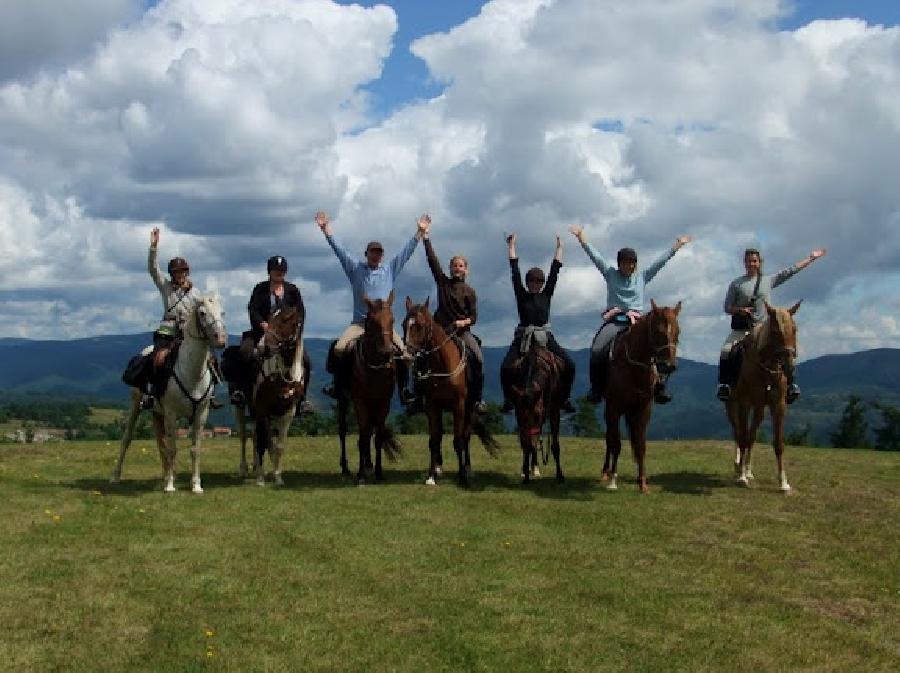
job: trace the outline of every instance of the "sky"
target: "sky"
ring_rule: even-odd
[[[721,306],[729,281],[742,272],[741,250],[761,246],[767,272],[782,269],[823,245],[829,254],[774,291],[775,304],[803,303],[797,317],[803,358],[900,344],[900,26],[900,2],[820,0],[517,0],[361,3],[305,0],[7,0],[0,4],[0,336],[57,339],[151,331],[160,313],[160,299],[145,269],[149,231],[161,227],[160,258],[186,256],[198,287],[221,295],[232,334],[247,328],[246,303],[271,254],[285,255],[308,308],[307,336],[336,337],[349,321],[352,303],[348,281],[312,219],[320,208],[330,213],[337,238],[360,255],[367,240],[381,239],[390,257],[413,234],[419,214],[431,213],[433,245],[441,259],[467,255],[480,308],[476,331],[489,346],[509,343],[516,320],[503,234],[516,231],[522,267],[549,266],[557,233],[564,242],[564,266],[553,302],[552,329],[566,348],[587,347],[607,300],[603,279],[566,228],[581,223],[591,243],[610,261],[623,245],[638,249],[639,265],[647,265],[684,233],[694,237],[648,286],[648,295],[664,305],[683,300],[681,356],[712,362],[729,327]],[[397,293],[421,301],[435,290],[420,248],[398,278]]]

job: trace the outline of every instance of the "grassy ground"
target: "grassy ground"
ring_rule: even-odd
[[[606,492],[598,480],[601,446],[594,440],[565,439],[563,453],[568,480],[563,486],[546,477],[528,488],[518,485],[519,452],[508,437],[499,462],[475,450],[475,486],[466,493],[452,483],[453,468],[437,488],[424,487],[425,438],[408,437],[402,462],[387,465],[387,484],[358,488],[337,475],[336,440],[293,438],[286,459],[286,487],[278,490],[238,480],[236,440],[209,441],[203,460],[205,495],[193,496],[187,487],[188,451],[180,452],[179,493],[161,494],[159,457],[148,442],[136,442],[126,462],[123,484],[106,483],[117,447],[102,442],[0,447],[0,668],[6,670],[303,671],[599,671],[862,671],[895,670],[900,656],[900,554],[900,456],[864,451],[789,448],[786,469],[796,492],[787,497],[778,493],[771,450],[756,451],[756,485],[747,491],[732,484],[730,451],[723,442],[655,443],[649,448],[650,495],[636,493],[630,456],[622,456],[620,491]]]

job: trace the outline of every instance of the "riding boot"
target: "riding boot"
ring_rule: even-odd
[[[608,367],[608,360],[601,355],[594,361],[593,357],[589,368],[589,372],[591,387],[587,396],[588,401],[594,404],[598,404],[604,398]]]
[[[475,362],[473,357],[471,362],[472,370],[471,388],[468,392],[471,399],[474,400],[474,405],[480,411],[484,410],[485,405],[482,399],[484,383],[484,378],[483,371],[479,363]]]
[[[410,367],[406,361],[398,358],[395,362],[395,370],[397,390],[401,404],[408,407],[414,402],[415,398],[408,388],[409,376],[409,371]]]
[[[793,361],[792,360],[785,363],[784,370],[787,382],[786,399],[787,404],[791,404],[799,398],[801,393],[799,386],[794,381],[795,370]]]
[[[719,383],[716,394],[717,398],[722,401],[727,401],[731,393],[731,387],[734,383],[734,379],[732,371],[734,369],[732,360],[729,356],[728,358],[720,358],[719,365],[719,374],[718,379]]]

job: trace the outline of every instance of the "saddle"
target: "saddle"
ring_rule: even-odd
[[[122,381],[127,385],[145,390],[149,383],[155,397],[164,391],[174,369],[174,365],[181,342],[180,338],[176,339],[168,346],[166,354],[162,362],[158,362],[158,348],[146,349],[141,353],[132,357],[129,361],[122,375]]]

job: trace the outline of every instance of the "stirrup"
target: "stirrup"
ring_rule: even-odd
[[[244,406],[245,402],[245,397],[243,391],[239,390],[235,390],[230,392],[229,397],[231,404],[235,406]]]
[[[501,408],[501,413],[510,413],[514,411],[514,407],[513,403],[509,400],[505,399]]]
[[[487,409],[487,403],[483,400],[478,400],[474,405],[474,409],[480,413],[484,413]]]
[[[731,389],[728,384],[719,384],[717,389],[716,396],[720,401],[727,401],[730,397]]]
[[[791,404],[797,400],[800,397],[801,393],[800,389],[798,385],[794,383],[787,387],[786,396],[786,400],[787,404]]]
[[[140,410],[149,410],[153,409],[154,403],[154,397],[148,394],[143,394],[140,405]]]
[[[209,405],[211,409],[219,409],[223,407],[223,403],[218,400],[215,396],[210,398]]]

